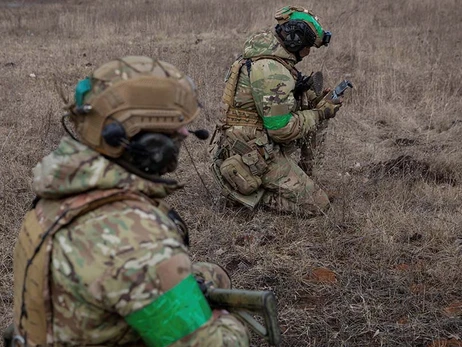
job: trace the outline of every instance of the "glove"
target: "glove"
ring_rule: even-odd
[[[335,99],[323,99],[316,105],[316,109],[320,112],[320,116],[321,120],[324,120],[334,118],[336,114],[342,105],[343,100],[343,96],[339,98]]]
[[[310,89],[309,89],[302,94],[300,100],[300,109],[303,110],[307,110],[314,109],[316,104],[320,101],[317,102],[318,97],[314,91]]]
[[[203,262],[198,262],[192,264],[192,272],[201,287],[201,283],[211,286],[215,288],[231,289],[231,280],[225,269],[220,266],[216,264],[209,263]]]

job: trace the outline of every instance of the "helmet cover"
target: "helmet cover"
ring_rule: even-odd
[[[195,87],[191,79],[183,74],[172,65],[163,61],[141,56],[128,56],[104,64],[94,71],[92,75],[78,83],[75,94],[75,102],[71,107],[71,117],[81,141],[85,144],[99,152],[110,157],[117,158],[121,156],[124,150],[122,146],[113,145],[118,141],[111,141],[102,134],[108,135],[105,127],[115,122],[122,127],[122,132],[125,139],[129,140],[141,132],[172,134],[181,127],[191,122],[198,116],[199,108]]]
[[[329,32],[324,31],[317,17],[310,11],[302,7],[292,6],[286,6],[279,9],[275,14],[275,18],[280,25],[284,24],[291,20],[301,20],[305,22],[311,29],[316,35],[314,46],[318,48],[329,43],[330,36]]]

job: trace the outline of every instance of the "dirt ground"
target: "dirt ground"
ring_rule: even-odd
[[[274,290],[277,297],[284,346],[396,346],[439,347],[462,346],[462,56],[462,7],[459,0],[362,0],[307,2],[302,3],[316,13],[324,27],[333,33],[331,46],[313,51],[298,67],[306,73],[319,70],[323,72],[326,84],[332,86],[346,77],[355,85],[336,118],[330,121],[322,153],[318,155],[314,176],[333,198],[332,208],[323,216],[308,220],[261,210],[250,211],[228,207],[220,198],[209,171],[208,145],[190,137],[186,143],[202,182],[185,150],[178,170],[172,177],[187,183],[184,191],[168,200],[190,225],[193,259],[221,263],[230,273],[237,288]],[[252,33],[275,24],[273,13],[286,3],[274,0],[203,0],[23,1],[0,1],[0,328],[7,326],[12,320],[12,250],[21,221],[33,197],[31,189],[31,170],[43,156],[53,150],[64,133],[60,123],[64,103],[58,91],[70,96],[78,80],[85,77],[97,66],[111,59],[127,55],[148,55],[168,61],[192,77],[198,87],[203,110],[194,127],[212,130],[220,114],[220,101],[226,69],[241,52],[244,41]],[[253,346],[264,345],[260,340],[253,338]]]

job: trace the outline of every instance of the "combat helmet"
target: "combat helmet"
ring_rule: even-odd
[[[174,141],[176,131],[191,122],[199,115],[199,105],[193,81],[169,63],[143,56],[128,56],[107,63],[96,69],[91,76],[79,82],[76,87],[74,103],[69,106],[69,116],[74,125],[78,140],[107,157],[121,164],[127,163],[146,174],[154,174],[171,159],[176,159],[179,146]]]
[[[285,32],[284,39],[284,44],[287,50],[295,54],[305,47],[310,47],[314,46],[318,48],[329,44],[331,37],[331,33],[328,31],[324,31],[317,17],[310,11],[302,7],[290,6],[286,6],[281,8],[276,12],[275,17],[278,23],[276,27],[276,31],[280,36],[283,31]]]

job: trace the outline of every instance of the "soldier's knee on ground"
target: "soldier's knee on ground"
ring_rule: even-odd
[[[193,275],[197,278],[202,279],[206,282],[212,282],[213,286],[217,288],[230,289],[231,287],[231,280],[228,274],[223,268],[218,265],[210,263],[202,262],[197,262],[192,265],[192,269]]]
[[[330,203],[328,195],[320,188],[319,188],[314,192],[313,192],[311,196],[312,200],[306,204],[308,210],[309,209],[310,209],[313,215],[319,215],[328,210],[330,206]]]

